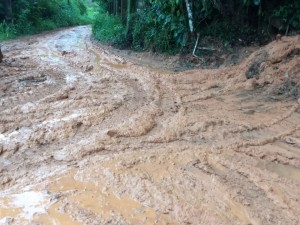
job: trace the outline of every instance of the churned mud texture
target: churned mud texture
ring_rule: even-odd
[[[300,36],[284,37],[256,51],[238,65],[214,70],[195,70],[177,73],[136,65],[132,58],[121,57],[104,48],[91,42],[91,29],[87,25],[1,43],[5,57],[0,67],[0,224],[58,225],[140,224],[267,225],[283,224],[300,225],[300,110],[299,106],[300,50]]]

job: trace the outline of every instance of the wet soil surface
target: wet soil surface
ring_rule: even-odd
[[[263,224],[283,224],[300,225],[300,111],[299,104],[300,50],[300,37],[284,37],[256,51],[238,65],[214,70],[195,70],[177,73],[138,65],[129,58],[122,57],[92,43],[90,27],[82,26],[2,43],[5,57],[0,66],[0,224],[53,224],[57,225],[80,224],[203,224],[208,225]]]
[[[192,50],[189,50],[189,54],[186,49],[183,53],[179,53],[175,55],[150,51],[137,52],[133,50],[127,49],[117,49],[112,46],[108,45],[102,45],[96,40],[92,39],[92,43],[100,47],[104,50],[124,58],[128,59],[136,65],[142,66],[146,67],[150,69],[162,69],[171,71],[176,72],[181,72],[193,69],[213,69],[222,68],[239,64],[253,53],[259,49],[259,45],[243,46],[238,46],[229,48],[225,48],[221,42],[214,39],[215,38],[208,37],[200,41],[199,48],[203,48],[195,52],[195,57],[192,53]]]

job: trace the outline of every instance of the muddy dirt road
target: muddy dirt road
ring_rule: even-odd
[[[176,73],[139,66],[129,59],[124,59],[91,43],[91,31],[89,27],[81,26],[3,43],[4,60],[0,67],[0,224],[90,225],[107,224],[176,224],[230,225],[241,224],[265,225],[269,224],[300,225],[300,110],[299,106],[300,48],[300,37],[283,37],[281,41],[273,42],[254,53],[240,65],[214,70],[198,70]]]

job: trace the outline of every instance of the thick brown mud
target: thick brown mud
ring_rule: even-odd
[[[300,69],[300,37],[284,37],[256,51],[239,65],[213,70],[195,70],[177,73],[140,66],[130,59],[121,57],[91,42],[91,29],[87,25],[2,43],[5,57],[0,66],[0,224],[41,225],[153,224],[254,225],[281,224],[300,225],[300,99],[299,87]]]

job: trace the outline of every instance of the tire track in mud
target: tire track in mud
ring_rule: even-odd
[[[5,43],[7,59],[0,66],[3,72],[1,76],[0,133],[0,224],[68,224],[225,224],[299,224],[300,180],[300,157],[299,104],[292,100],[273,101],[269,91],[264,86],[246,91],[248,82],[244,76],[255,54],[242,64],[234,67],[216,70],[204,70],[175,73],[138,66],[90,42],[90,27],[83,26]],[[25,206],[16,201],[23,195],[39,196],[37,202],[28,203],[34,212],[28,212]],[[281,43],[283,45],[293,43],[299,39],[295,38]],[[293,59],[275,66],[282,68]],[[272,43],[265,51],[273,50]],[[252,82],[265,83],[259,80]],[[274,55],[269,59],[274,61]]]

